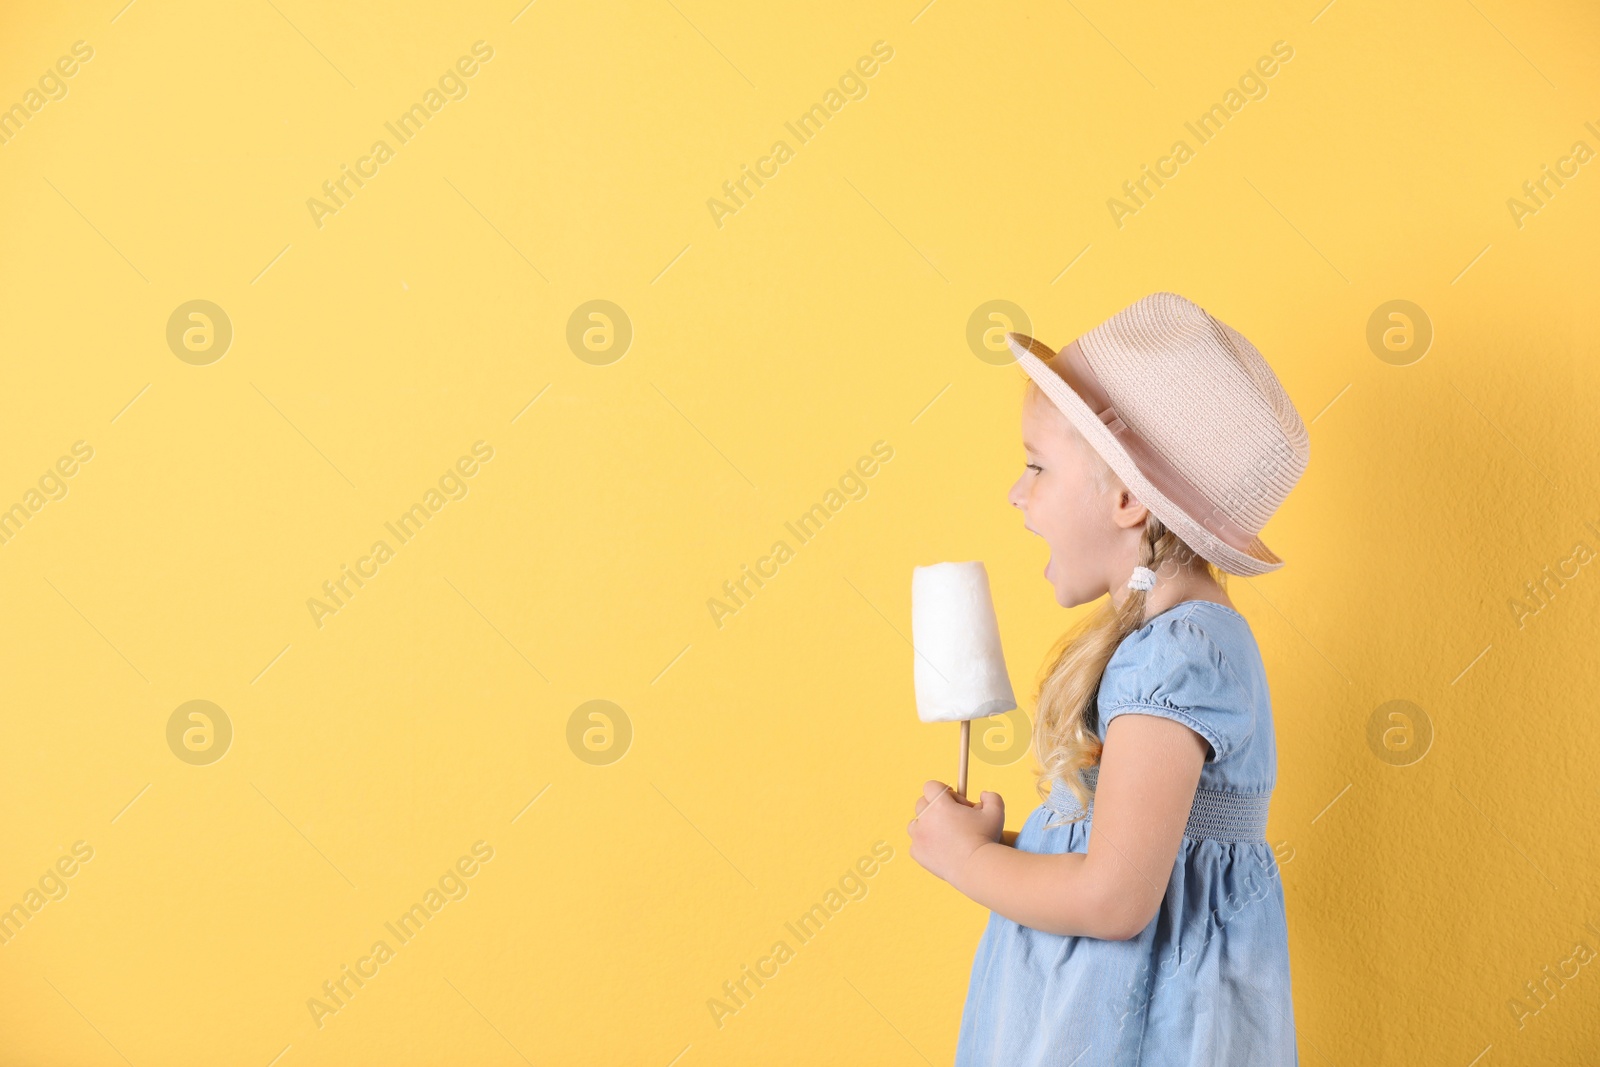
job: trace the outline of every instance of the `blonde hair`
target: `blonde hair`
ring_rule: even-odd
[[[1119,607],[1109,598],[1062,636],[1051,650],[1039,678],[1033,734],[1034,748],[1041,765],[1036,785],[1041,799],[1048,796],[1055,781],[1060,781],[1075,795],[1081,809],[1087,809],[1092,794],[1079,776],[1084,769],[1098,765],[1103,746],[1098,736],[1098,689],[1107,664],[1124,638],[1143,626],[1148,592],[1130,588]],[[1138,564],[1153,569],[1159,577],[1171,577],[1192,561],[1199,561],[1213,579],[1225,588],[1226,574],[1201,557],[1151,513],[1147,516],[1139,546]],[[1121,480],[1069,424],[1068,431],[1094,461],[1099,489],[1106,492]],[[1027,384],[1027,401],[1049,401],[1031,380]],[[1066,822],[1077,822],[1087,813],[1082,810],[1076,818],[1060,817]]]

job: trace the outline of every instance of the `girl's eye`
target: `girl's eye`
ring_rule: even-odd
[[[1042,473],[1042,469],[1039,465],[1033,464],[1026,464],[1026,469],[1032,470],[1039,473]]]

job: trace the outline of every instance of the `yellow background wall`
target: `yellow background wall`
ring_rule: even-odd
[[[903,832],[923,780],[954,774],[955,728],[915,720],[908,638],[911,567],[950,558],[986,560],[1023,710],[1046,647],[1069,623],[1040,575],[1046,552],[1004,500],[1022,462],[1017,423],[1023,376],[967,343],[974,313],[1005,299],[1057,347],[1148,291],[1180,291],[1249,336],[1272,361],[1312,430],[1310,471],[1265,535],[1290,565],[1230,589],[1261,642],[1274,692],[1281,770],[1269,831],[1283,858],[1302,1063],[1580,1064],[1600,1045],[1595,822],[1597,347],[1593,315],[1600,162],[1565,163],[1577,141],[1600,151],[1599,14],[1585,3],[1136,5],[804,4],[781,10],[701,1],[318,5],[297,0],[6,5],[0,37],[0,105],[39,103],[0,146],[0,507],[22,506],[1,547],[0,904],[28,912],[0,949],[0,1062],[7,1064],[948,1063],[984,912],[914,865]],[[879,443],[892,452],[809,544],[785,531]],[[1220,101],[1280,41],[1293,52],[1203,147],[1184,127]],[[220,307],[233,333],[226,351],[168,345],[169,319],[194,299]],[[1395,299],[1415,304],[1433,333],[1426,349],[1369,347],[1369,319]],[[787,129],[879,43],[891,53],[807,142]],[[1003,791],[1014,829],[1034,806],[1030,758],[974,765],[973,788]],[[620,307],[632,338],[597,352],[567,343],[573,312],[594,299]],[[1120,225],[1106,203],[1183,138],[1194,156]],[[720,1027],[707,1004],[782,939],[793,957]],[[794,552],[736,614],[715,621],[706,603],[784,539]],[[456,82],[408,142],[385,129],[481,43],[493,56]],[[393,153],[331,213],[307,205],[382,139]],[[707,207],[782,139],[790,149],[735,211]],[[808,943],[784,927],[840,885],[854,894]],[[307,1008],[348,965],[374,975],[334,1013]],[[373,574],[332,613],[307,608],[348,564]],[[1572,174],[1535,213],[1508,206],[1549,164]],[[404,544],[385,528],[434,488],[438,511]],[[404,944],[385,928],[433,889],[436,914]],[[44,76],[81,41],[93,54],[58,84]]]

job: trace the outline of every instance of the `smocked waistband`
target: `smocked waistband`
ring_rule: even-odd
[[[1264,841],[1271,794],[1243,794],[1200,787],[1196,792],[1184,836],[1224,841]],[[1083,811],[1072,792],[1062,783],[1057,781],[1044,806],[1057,813],[1073,819]],[[1099,766],[1086,769],[1081,775],[1091,790],[1097,782]],[[1094,803],[1092,797],[1088,813],[1093,814]]]

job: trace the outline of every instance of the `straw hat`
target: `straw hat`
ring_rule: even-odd
[[[1184,297],[1164,291],[1143,297],[1055,353],[1032,337],[1012,332],[1006,337],[1020,365],[1143,504],[1197,553],[1227,573],[1251,577],[1276,570],[1285,563],[1259,537],[1260,530],[1298,481],[1309,461],[1309,439],[1305,425],[1268,363],[1246,338]]]

